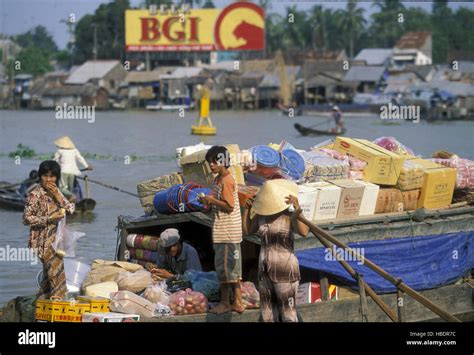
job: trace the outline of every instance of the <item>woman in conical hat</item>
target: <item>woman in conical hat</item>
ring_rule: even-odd
[[[92,170],[92,166],[87,163],[75,146],[72,140],[67,136],[63,136],[54,141],[54,142],[58,149],[53,159],[60,164],[61,170],[61,177],[59,185],[62,193],[71,201],[76,201],[73,192],[75,177],[82,175],[77,165],[76,160],[77,160],[88,170]]]
[[[298,189],[296,184],[290,181],[282,179],[266,181],[256,196],[254,201],[250,200],[246,203],[242,218],[243,235],[258,234],[261,238],[261,244],[258,271],[261,313],[264,322],[275,322],[280,320],[286,322],[297,322],[296,303],[296,295],[300,278],[299,264],[294,252],[294,232],[306,237],[310,229],[297,219],[302,210],[297,199]]]

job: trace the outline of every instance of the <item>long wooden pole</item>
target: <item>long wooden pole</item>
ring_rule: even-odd
[[[338,240],[329,233],[320,228],[309,221],[300,213],[298,219],[310,228],[311,232],[320,240],[325,239],[338,246],[350,252],[358,260],[362,261],[364,265],[365,265],[394,285],[398,288],[435,313],[445,320],[452,322],[462,322],[457,318],[450,314],[433,303],[425,297],[407,285],[400,279],[394,277],[374,263],[360,255],[357,252]]]

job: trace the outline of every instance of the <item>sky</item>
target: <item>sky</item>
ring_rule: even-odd
[[[67,19],[70,13],[74,13],[77,22],[83,16],[88,13],[93,13],[100,4],[110,2],[110,0],[0,0],[0,33],[8,35],[15,35],[26,32],[38,25],[42,25],[46,27],[60,49],[65,48],[69,39],[69,35],[65,24],[60,22],[61,19]],[[315,0],[311,1],[285,0],[271,0],[270,12],[276,12],[284,15],[286,6],[296,5],[299,10],[307,10],[316,4],[320,4],[325,8],[338,9],[342,9],[346,7],[347,1],[325,1]],[[432,6],[432,2],[426,1],[407,1],[403,3],[407,7],[420,7],[430,12]],[[463,6],[474,10],[474,2],[464,1],[452,1],[449,6],[454,10]],[[372,5],[373,1],[360,1],[358,6],[364,8],[366,16],[369,17],[375,10]],[[232,0],[213,0],[216,7],[221,8],[233,2]],[[135,7],[141,4],[143,0],[130,0],[131,5]]]

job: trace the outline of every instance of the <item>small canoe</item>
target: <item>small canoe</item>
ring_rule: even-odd
[[[304,136],[311,135],[323,135],[334,136],[341,135],[345,134],[346,130],[346,129],[341,130],[343,131],[337,132],[326,130],[319,130],[311,128],[305,127],[295,122],[294,126],[297,131],[302,135]]]

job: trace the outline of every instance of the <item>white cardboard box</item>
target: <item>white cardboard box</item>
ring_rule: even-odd
[[[82,316],[82,322],[86,323],[88,322],[111,323],[136,322],[140,321],[140,315],[134,314],[128,314],[112,312],[105,313],[84,313]]]
[[[359,213],[360,216],[368,215],[372,215],[375,213],[375,209],[378,195],[380,187],[377,185],[372,183],[359,180],[355,181],[364,185],[365,185],[364,194],[362,199],[360,208]]]
[[[316,182],[305,185],[316,188],[318,192],[313,220],[320,220],[331,219],[336,218],[342,189],[339,187],[334,185],[327,182]]]
[[[305,218],[311,221],[314,219],[317,197],[319,192],[317,188],[310,186],[306,184],[298,185],[298,198],[301,209],[302,207],[302,212]]]
[[[359,212],[365,188],[365,186],[353,180],[347,179],[338,179],[330,181],[333,184],[342,188],[337,218],[348,218],[359,216]]]

